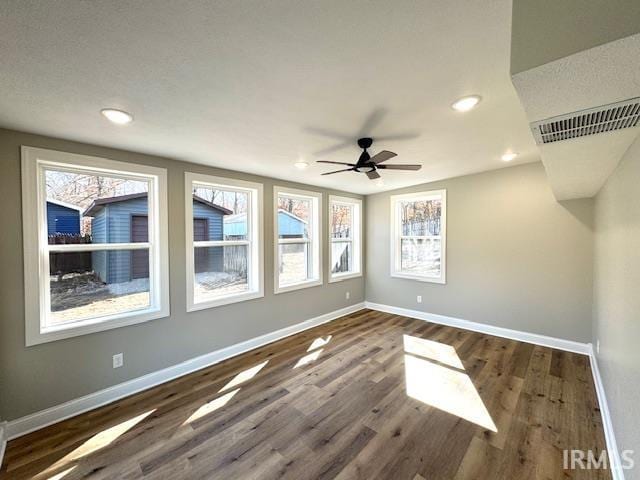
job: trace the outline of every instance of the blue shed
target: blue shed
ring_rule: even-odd
[[[60,234],[80,234],[80,216],[81,208],[72,204],[48,198],[46,203],[47,209],[47,226],[49,235]]]
[[[282,209],[278,209],[278,229],[280,238],[300,238],[304,236],[307,223],[303,220],[295,215]],[[225,238],[230,240],[244,238],[247,234],[247,222],[245,213],[241,213],[224,217],[224,234]]]
[[[135,243],[148,241],[148,211],[147,192],[94,200],[83,215],[92,217],[92,243]],[[100,279],[108,284],[121,283],[140,278],[148,278],[149,274],[148,252],[144,250],[122,250],[118,251],[98,251],[92,253],[93,270]],[[194,195],[193,200],[194,224],[194,240],[222,240],[222,232],[223,216],[233,212]],[[223,251],[222,247],[196,248],[195,259],[196,272],[205,271],[217,271],[223,266]]]

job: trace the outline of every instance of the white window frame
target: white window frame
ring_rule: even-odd
[[[426,282],[446,284],[446,223],[447,201],[447,193],[445,189],[437,190],[390,196],[390,209],[391,213],[390,218],[391,229],[390,240],[391,249],[390,254],[390,275],[393,277],[409,279]],[[426,201],[436,199],[441,200],[441,235],[437,236],[401,236],[401,218],[399,208],[400,202],[411,201]],[[401,240],[405,238],[430,239],[440,238],[441,242],[441,268],[439,276],[435,276],[419,275],[407,273],[401,270]]]
[[[329,244],[328,255],[329,259],[328,264],[329,283],[337,282],[362,276],[362,266],[363,262],[362,253],[362,200],[357,198],[329,195],[328,216],[328,236]],[[332,208],[334,204],[351,207],[352,209],[352,223],[351,228],[352,236],[349,238],[333,238],[332,219]],[[338,243],[351,242],[353,266],[353,271],[333,274],[332,271],[333,266],[332,249],[334,242]]]
[[[22,146],[22,196],[25,300],[25,338],[27,346],[39,344],[140,323],[170,315],[168,259],[167,190],[167,173],[166,169],[65,152]],[[52,167],[58,169],[127,177],[149,182],[150,187],[148,194],[149,241],[145,243],[78,244],[48,245],[47,229],[45,169]],[[149,264],[150,306],[146,309],[112,314],[54,326],[47,325],[46,318],[49,312],[50,298],[49,252],[61,252],[142,249],[149,249]]]
[[[263,273],[264,257],[263,224],[263,185],[259,183],[189,172],[185,172],[185,221],[186,243],[186,276],[187,310],[189,312],[245,301],[257,298],[264,297],[264,277]],[[243,192],[248,193],[249,201],[247,207],[247,240],[193,241],[193,184],[205,187],[224,190]],[[195,302],[194,289],[195,270],[194,259],[194,250],[196,246],[207,247],[228,246],[233,245],[247,245],[248,249],[247,277],[249,285],[249,290],[241,293],[217,296],[203,302]]]
[[[275,185],[273,189],[274,242],[274,293],[276,294],[323,285],[322,241],[322,193],[318,192],[302,190]],[[278,233],[278,199],[280,194],[288,196],[311,200],[311,206],[312,210],[309,223],[309,240],[287,239],[280,239]],[[287,243],[309,243],[311,246],[311,251],[313,267],[317,272],[317,278],[312,279],[280,287],[279,284],[280,252],[279,245]]]

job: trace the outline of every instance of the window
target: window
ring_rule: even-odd
[[[274,292],[278,293],[322,284],[321,255],[321,222],[320,224],[322,194],[285,188],[275,186],[274,191],[274,213],[275,249],[274,255],[275,261],[274,275],[275,285]]]
[[[263,188],[261,184],[185,172],[185,185],[187,269],[187,310],[192,311],[257,298],[263,296],[263,279],[262,204]]]
[[[25,280],[26,344],[31,345],[142,322],[169,315],[168,276],[166,170],[87,156],[27,147],[22,148],[23,215]]]
[[[333,282],[361,276],[361,214],[362,201],[354,198],[329,196],[329,230],[330,252],[330,274],[329,281]]]
[[[391,276],[445,284],[446,211],[446,190],[434,191],[391,196]]]

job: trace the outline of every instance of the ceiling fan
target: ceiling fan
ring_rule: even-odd
[[[389,151],[384,150],[371,157],[367,150],[373,144],[373,138],[365,137],[357,140],[358,146],[364,150],[355,164],[351,163],[318,160],[317,163],[324,163],[350,166],[347,168],[321,174],[328,175],[342,172],[353,171],[366,174],[369,179],[374,180],[380,178],[380,174],[376,171],[379,169],[400,170],[411,170],[415,171],[420,169],[422,165],[414,164],[403,164],[387,165],[382,163],[398,155]]]

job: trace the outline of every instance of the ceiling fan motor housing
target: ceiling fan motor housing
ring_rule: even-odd
[[[367,148],[371,147],[372,143],[373,143],[373,139],[369,137],[364,137],[359,139],[358,140],[358,146],[363,149],[367,149]]]

